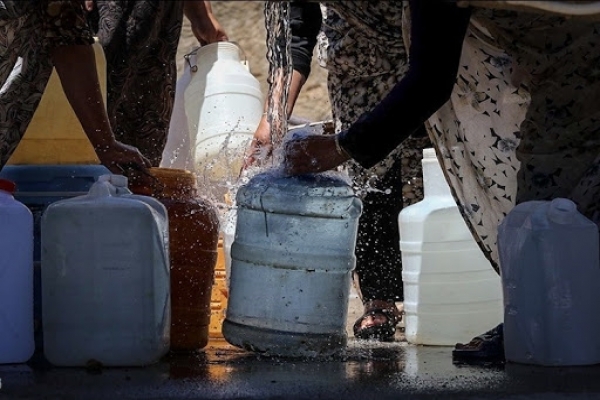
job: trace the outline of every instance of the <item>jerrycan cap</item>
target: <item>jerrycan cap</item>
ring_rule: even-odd
[[[98,178],[98,182],[108,182],[112,184],[113,186],[118,187],[122,187],[127,188],[128,186],[128,178],[122,175],[112,174],[104,174],[106,175],[102,175]]]
[[[550,203],[548,211],[548,218],[554,222],[560,224],[567,224],[573,221],[574,217],[578,213],[576,204],[572,201],[568,199],[564,198],[554,198]]]
[[[5,179],[0,179],[0,190],[11,194],[14,194],[17,188],[16,183],[12,181]]]
[[[436,150],[433,148],[424,148],[422,152],[423,154],[423,158],[426,159],[433,159],[437,160]]]

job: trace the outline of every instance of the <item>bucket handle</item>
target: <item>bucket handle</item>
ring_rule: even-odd
[[[199,47],[194,48],[191,52],[184,55],[184,58],[188,64],[190,68],[191,72],[197,72],[198,68],[198,66],[196,65],[192,65],[191,60],[190,61],[191,56],[196,54],[197,52],[202,46],[197,46]],[[248,60],[246,52],[244,51],[237,41],[227,41],[230,43],[234,44],[238,48],[241,55],[242,55],[243,61],[241,61],[242,64],[247,67],[248,65]]]

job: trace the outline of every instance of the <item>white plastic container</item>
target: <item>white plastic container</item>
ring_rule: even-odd
[[[141,366],[156,362],[168,351],[170,339],[170,304],[168,236],[168,218],[166,209],[161,203],[150,197],[134,195],[127,189],[127,178],[116,175],[102,175],[86,195],[59,201],[49,206],[42,219],[42,315],[44,334],[44,350],[47,360],[58,366],[84,366],[90,363],[99,363],[106,366]]]
[[[600,271],[598,226],[577,211],[576,205],[572,201],[560,198],[549,201],[532,201],[519,204],[503,219],[498,231],[498,244],[504,296],[504,342],[506,359],[513,362],[549,366],[567,366],[600,364],[600,311]]]
[[[181,77],[177,80],[173,107],[166,144],[162,156],[160,167],[165,168],[181,169],[191,171],[195,170],[193,157],[191,151],[191,137],[185,107],[185,91],[192,79],[192,70],[191,65],[196,65],[197,56],[195,52],[186,56],[187,61],[184,65],[184,69]]]
[[[35,349],[34,339],[33,292],[33,215],[25,205],[14,199],[15,183],[0,178],[0,318],[0,364],[21,363],[28,361],[33,354]]]
[[[201,184],[211,187],[224,184],[228,180],[232,181],[238,177],[243,161],[245,151],[250,142],[262,116],[264,104],[259,82],[250,72],[245,61],[240,58],[241,49],[235,44],[230,42],[218,42],[201,47],[196,52],[196,63],[191,81],[185,91],[185,108],[191,135],[192,153],[194,157],[197,175]]]
[[[237,219],[235,237],[231,250],[231,273],[228,305],[222,331],[226,340],[233,345],[257,352],[290,357],[328,356],[342,351],[347,343],[346,322],[351,273],[355,265],[354,249],[359,216],[363,206],[350,187],[344,180],[331,176],[312,175],[286,178],[263,172],[255,176],[236,193]]]
[[[472,236],[455,203],[436,156],[434,149],[423,149],[424,200],[403,209],[399,215],[400,243],[403,267],[405,335],[409,343],[427,345],[445,345],[452,346],[459,342],[464,342],[488,330],[502,321],[502,291],[500,278],[483,254]]]

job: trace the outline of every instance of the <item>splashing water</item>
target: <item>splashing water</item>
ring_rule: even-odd
[[[273,152],[268,164],[250,167],[244,170],[239,177],[229,177],[218,185],[227,192],[225,196],[227,200],[223,203],[222,198],[215,202],[221,211],[221,221],[225,225],[228,211],[235,207],[235,200],[238,189],[249,182],[252,177],[261,172],[268,172],[275,177],[283,175],[283,152],[285,141],[291,139],[288,134],[288,113],[287,100],[293,72],[293,65],[291,53],[290,2],[286,1],[271,0],[264,3],[264,11],[266,32],[267,58],[269,65],[268,81],[269,87],[267,98],[267,118],[270,125],[270,133]],[[302,130],[294,135],[325,133],[325,128],[320,124],[308,124]],[[346,172],[340,174],[341,171],[327,171],[323,175],[341,177],[351,184]],[[208,169],[215,166],[207,165]],[[225,147],[222,153],[226,153]],[[264,153],[262,159],[266,159]]]
[[[273,148],[276,149],[280,147],[282,139],[287,132],[287,123],[288,119],[287,110],[287,99],[293,71],[290,47],[291,41],[291,33],[289,17],[290,6],[288,1],[266,1],[264,10],[267,35],[267,59],[269,63],[269,86],[267,115],[271,128],[271,137]]]
[[[242,171],[240,176],[228,176],[221,182],[210,182],[203,178],[204,172],[208,169],[216,167],[216,161],[205,164],[199,174],[199,183],[206,188],[211,187],[212,191],[218,193],[217,197],[213,195],[210,199],[218,208],[222,226],[226,226],[229,211],[235,208],[235,200],[239,187],[247,184],[254,175],[267,169],[279,170],[282,158],[282,141],[288,130],[287,99],[293,70],[290,50],[291,34],[289,23],[289,1],[266,1],[264,7],[265,24],[266,28],[267,59],[269,63],[267,117],[271,127],[272,144],[274,151],[270,161],[272,165],[252,166]],[[223,145],[221,153],[227,160],[231,156],[228,152],[228,138]]]
[[[287,100],[292,74],[292,63],[290,50],[291,36],[289,21],[289,13],[290,7],[288,1],[265,1],[264,10],[266,31],[267,57],[269,64],[269,74],[268,79],[269,87],[267,109],[268,113],[267,117],[271,127],[272,144],[274,151],[270,161],[272,165],[253,166],[242,171],[241,176],[232,176],[228,174],[217,182],[206,178],[214,168],[223,167],[227,170],[240,170],[231,167],[238,161],[238,156],[245,151],[239,151],[239,145],[232,151],[230,142],[233,138],[234,129],[228,135],[221,147],[219,159],[211,160],[201,165],[196,165],[199,185],[201,189],[218,208],[222,226],[225,226],[227,217],[230,210],[235,207],[235,200],[239,187],[247,184],[252,177],[265,169],[276,169],[280,168],[282,157],[280,150],[283,138],[286,134],[288,129]]]

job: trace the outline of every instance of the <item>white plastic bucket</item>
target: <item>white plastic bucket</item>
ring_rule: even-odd
[[[452,346],[459,342],[465,342],[497,325],[502,319],[502,299],[501,280],[481,251],[471,234],[456,205],[437,159],[434,149],[423,149],[424,200],[402,210],[399,215],[400,243],[403,267],[405,335],[409,343],[427,345],[445,345]]]
[[[27,207],[13,197],[14,189],[14,183],[1,179],[0,184],[0,246],[0,364],[27,362],[34,352],[33,279],[33,216]]]
[[[127,189],[127,180],[124,176],[102,175],[86,195],[59,201],[50,205],[42,218],[42,314],[44,334],[44,353],[49,362],[58,366],[84,366],[90,363],[99,363],[106,366],[141,366],[156,362],[169,350],[170,332],[170,279],[168,243],[168,218],[166,209],[159,201],[150,197],[134,195]]]
[[[191,135],[191,150],[195,163],[195,171],[202,186],[209,187],[222,186],[238,177],[242,165],[245,152],[261,119],[264,107],[263,98],[259,82],[249,71],[245,60],[240,58],[241,49],[233,42],[219,42],[204,46],[195,51],[196,64],[192,66],[192,78],[184,93],[186,114]]]
[[[173,107],[166,144],[162,156],[160,167],[165,168],[181,169],[191,171],[195,171],[193,156],[191,150],[191,137],[185,107],[185,91],[192,79],[191,65],[196,65],[196,53],[187,55],[187,61],[184,65],[184,70],[182,76],[177,80]]]

